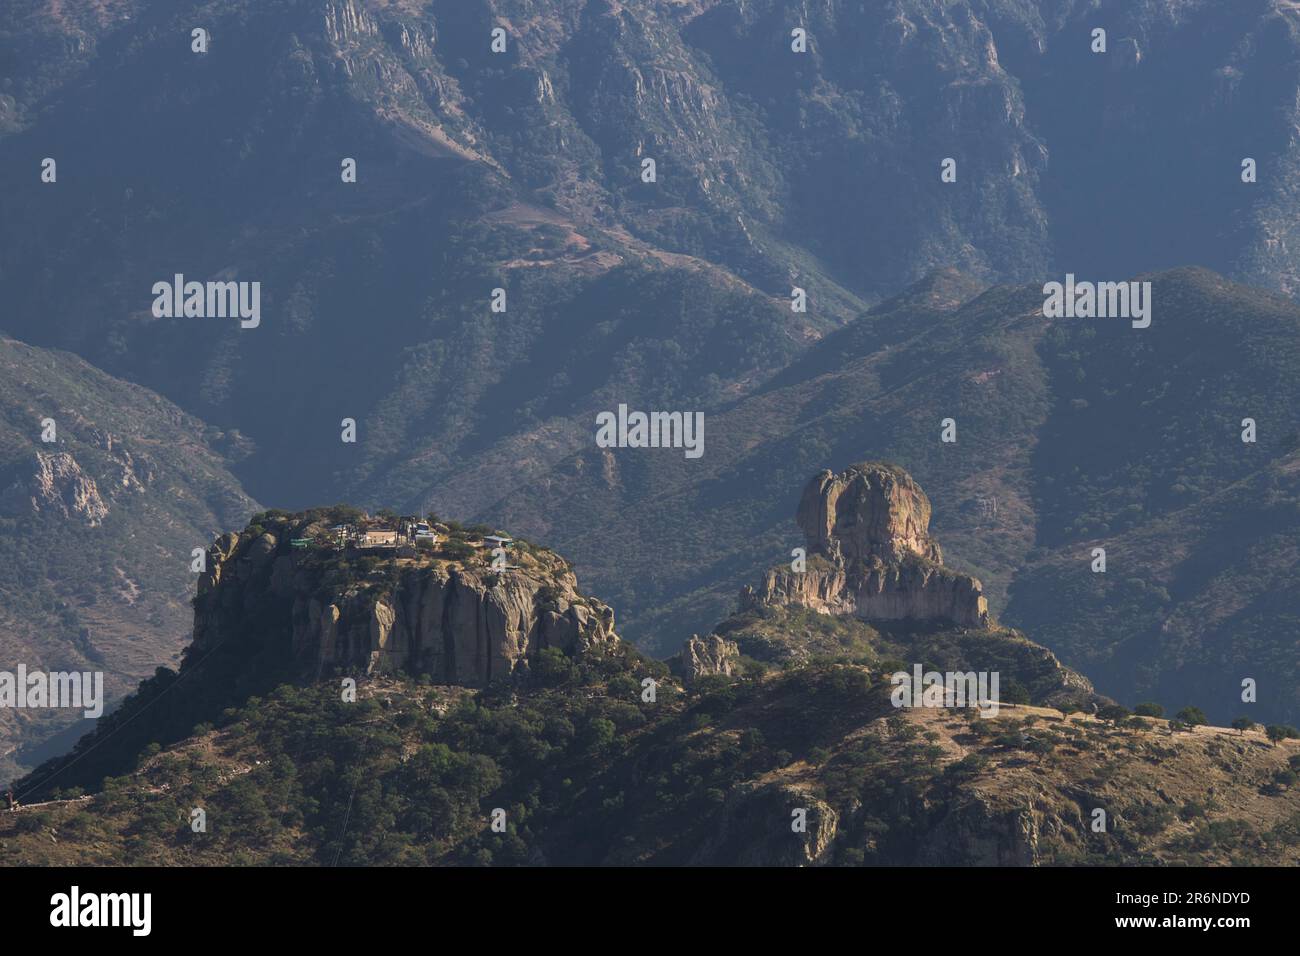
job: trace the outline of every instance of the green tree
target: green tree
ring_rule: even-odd
[[[588,722],[583,734],[583,741],[588,751],[598,751],[609,745],[614,739],[617,729],[615,724],[606,718],[598,717]]]
[[[1266,728],[1266,734],[1269,740],[1275,745],[1284,739],[1293,739],[1300,737],[1300,733],[1295,728],[1285,725],[1268,725]]]
[[[474,546],[465,541],[454,539],[449,539],[441,543],[441,554],[447,558],[453,560],[467,561],[477,553]]]
[[[1108,705],[1100,709],[1097,715],[1099,719],[1113,723],[1123,720],[1129,716],[1128,710],[1122,706],[1116,704],[1112,705]]]
[[[542,686],[557,687],[567,683],[573,679],[575,672],[574,667],[561,649],[552,647],[541,650],[531,668],[532,675]]]
[[[612,698],[623,700],[640,701],[641,685],[631,674],[619,674],[609,680],[606,686],[607,693]]]

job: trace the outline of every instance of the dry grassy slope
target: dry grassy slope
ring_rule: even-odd
[[[844,721],[820,752],[739,784],[733,793],[779,788],[787,805],[834,809],[838,819],[830,840],[858,840],[856,849],[871,848],[855,828],[857,813],[881,811],[834,795],[867,737],[886,758],[868,769],[868,775],[896,781],[913,777],[919,760],[937,771],[912,809],[912,863],[1049,866],[1085,862],[1224,865],[1230,863],[1293,865],[1300,861],[1300,788],[1261,792],[1300,750],[1295,740],[1272,746],[1263,735],[1213,727],[1171,734],[1166,720],[1152,720],[1148,730],[1121,729],[1079,713],[1066,718],[1057,710],[1005,704],[997,716],[983,719],[968,712],[882,709]],[[792,702],[777,693],[759,704],[730,714],[716,727],[697,732],[691,749],[706,753],[720,734],[737,738],[757,726],[767,732],[790,719]],[[787,813],[743,831],[731,846],[766,846],[776,858],[789,833]],[[1248,824],[1247,845],[1234,847],[1206,837],[1207,829],[1238,826]],[[986,759],[984,768],[946,783],[942,771],[954,769],[960,760]],[[1093,834],[1090,827],[1093,808],[1106,810],[1108,833]],[[1051,736],[1064,741],[1046,754],[1030,749]],[[828,848],[814,863],[832,862],[836,850]]]
[[[1033,722],[1026,732],[1030,738],[1073,728],[1088,736],[1088,747],[1065,746],[1045,757],[976,744],[965,733],[970,723],[936,711],[913,711],[909,716],[922,733],[937,732],[945,761],[974,753],[986,754],[991,763],[968,784],[968,800],[980,809],[971,820],[1014,817],[1027,820],[1029,837],[1022,849],[1036,853],[1042,863],[1069,863],[1093,837],[1088,833],[1094,807],[1106,810],[1110,831],[1133,838],[1142,852],[1163,863],[1227,864],[1234,861],[1222,848],[1184,846],[1204,822],[1244,821],[1261,834],[1288,824],[1293,830],[1300,821],[1300,792],[1293,787],[1270,796],[1260,792],[1300,749],[1295,740],[1273,746],[1260,730],[1242,734],[1224,727],[1199,727],[1189,732],[1170,733],[1167,720],[1151,720],[1151,730],[1116,729],[1092,717],[1076,714],[1066,719],[1059,712],[1037,707],[1009,705],[990,725],[999,730],[1023,727],[1027,719]],[[1180,811],[1191,804],[1210,808],[1204,816],[1171,819],[1150,832],[1142,832],[1151,811]],[[1249,861],[1285,865],[1300,864],[1300,846],[1277,844]],[[978,846],[985,835],[972,828],[966,835]]]
[[[849,716],[835,727],[835,739],[807,756],[735,784],[734,793],[779,791],[782,800],[815,808],[834,804],[838,821],[825,836],[828,844],[861,838],[852,821],[861,804],[836,802],[837,779],[866,741],[884,759],[869,770],[873,776],[902,779],[916,776],[919,753],[933,771],[926,791],[910,812],[916,826],[913,862],[1042,865],[1094,862],[1297,865],[1300,861],[1300,790],[1294,786],[1268,794],[1262,788],[1300,752],[1296,740],[1272,746],[1260,733],[1209,727],[1171,734],[1166,721],[1150,720],[1148,729],[1117,728],[1091,717],[1035,707],[1007,705],[994,718],[943,710],[893,710],[886,705]],[[274,845],[231,845],[229,836],[211,842],[189,839],[187,821],[177,818],[171,838],[144,840],[131,834],[160,823],[151,817],[151,799],[172,787],[199,788],[198,805],[216,806],[214,796],[276,756],[237,731],[207,732],[142,761],[140,769],[107,796],[34,805],[0,815],[0,850],[11,865],[152,863],[201,865],[311,859],[312,850],[293,826],[281,831]],[[788,724],[789,708],[798,704],[775,685],[771,694],[689,734],[689,751],[703,758],[722,741],[756,728]],[[394,711],[409,705],[440,716],[477,692],[462,688],[424,688],[383,680],[362,686],[362,696],[383,698]],[[788,838],[788,813],[730,833],[761,854]],[[637,834],[643,862],[671,860],[684,834]],[[655,738],[660,722],[630,734],[631,753]],[[957,780],[948,779],[955,764],[982,757],[987,763]],[[664,716],[678,712],[686,699],[665,685]],[[1107,811],[1108,833],[1091,833],[1092,809]],[[1032,747],[1049,736],[1064,741],[1046,753]],[[418,740],[407,732],[399,754],[414,754]],[[705,825],[706,831],[736,826],[721,817]],[[208,825],[227,828],[235,822],[212,818]],[[831,862],[831,848],[811,862]],[[373,720],[395,726],[394,719],[380,715]]]

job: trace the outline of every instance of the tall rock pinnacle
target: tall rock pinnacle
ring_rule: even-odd
[[[886,560],[899,560],[911,554],[942,564],[941,550],[927,532],[932,509],[928,497],[906,472],[894,466],[878,463],[860,463],[836,474],[827,469],[812,478],[803,492],[796,519],[806,537],[809,551],[848,561],[876,557]]]
[[[966,627],[986,627],[989,623],[988,606],[978,579],[943,567],[940,546],[929,536],[930,501],[914,480],[902,468],[882,463],[861,463],[836,473],[826,470],[813,477],[805,488],[795,519],[806,536],[809,554],[825,560],[809,563],[804,571],[785,566],[768,571],[759,587],[742,590],[741,607],[768,606],[803,606],[822,613],[852,615],[864,620],[948,620]]]

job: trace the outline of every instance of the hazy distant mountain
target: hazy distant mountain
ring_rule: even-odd
[[[1057,270],[1108,278],[1192,263],[1290,291],[1296,215],[1289,189],[1297,90],[1295,11],[1286,3],[968,2],[818,3],[543,0],[415,2],[273,0],[169,3],[52,4],[28,0],[0,28],[0,182],[8,210],[0,234],[0,286],[10,331],[31,342],[72,348],[108,371],[148,385],[220,427],[237,427],[258,445],[240,472],[257,496],[290,506],[397,491],[414,497],[421,482],[473,495],[484,479],[455,465],[462,452],[486,448],[545,467],[586,441],[572,426],[612,400],[690,404],[744,393],[806,341],[943,266],[991,281],[1035,279]],[[151,286],[174,275],[262,282],[264,323],[253,331],[219,319],[153,319]],[[336,441],[342,417],[359,421],[362,455]],[[789,311],[793,286],[809,290],[809,313]],[[1243,156],[1258,161],[1258,183],[1240,182]],[[192,29],[209,31],[209,52],[191,53]],[[42,158],[58,161],[58,183],[40,182]],[[507,312],[489,312],[491,289],[507,290]],[[340,182],[343,158],[357,159],[357,183]],[[808,30],[808,53],[792,52],[792,29]],[[1107,53],[1092,53],[1092,29],[1107,29]],[[942,159],[956,160],[957,182],[940,182]],[[505,29],[505,53],[491,52],[493,26]],[[657,161],[657,182],[642,182],[642,160]]]

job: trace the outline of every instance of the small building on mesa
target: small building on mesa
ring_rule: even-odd
[[[390,529],[375,529],[362,532],[357,539],[358,547],[363,549],[370,548],[395,548],[398,544],[398,531]]]

